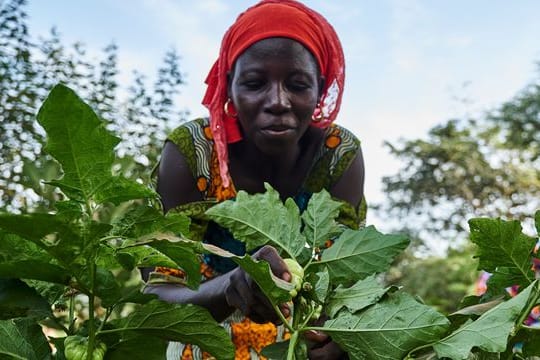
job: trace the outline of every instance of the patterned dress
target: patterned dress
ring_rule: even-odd
[[[188,122],[177,128],[169,135],[168,140],[173,142],[186,159],[204,201],[185,204],[170,210],[188,215],[192,219],[191,238],[213,244],[241,256],[245,253],[245,247],[243,243],[234,239],[230,233],[215,223],[207,221],[203,215],[206,210],[217,203],[229,199],[233,199],[236,195],[234,184],[228,188],[223,188],[218,163],[208,119],[202,118]],[[305,210],[311,194],[332,187],[350,165],[359,150],[360,142],[351,132],[337,125],[333,125],[325,130],[325,137],[321,147],[317,152],[307,177],[294,199],[300,210]],[[282,326],[278,327],[271,323],[260,324],[250,321],[237,310],[221,324],[230,333],[236,349],[235,360],[265,359],[258,354],[264,347],[277,341],[288,337]],[[211,255],[205,255],[201,260],[201,276],[204,281],[234,269],[236,265],[230,260]],[[352,228],[357,228],[364,225],[367,204],[363,200],[357,209],[344,202],[338,220],[342,225]],[[167,352],[167,359],[211,359],[210,355],[203,352],[195,346],[178,343],[170,343]],[[165,268],[158,268],[151,274],[149,282],[169,282],[182,284],[185,277],[181,270]],[[330,238],[327,245],[331,245]]]

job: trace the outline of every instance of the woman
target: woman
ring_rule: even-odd
[[[302,211],[311,194],[325,189],[344,203],[340,222],[351,227],[358,227],[364,218],[363,196],[364,164],[358,140],[346,129],[333,124],[339,110],[344,82],[344,59],[340,43],[334,30],[322,16],[298,2],[267,0],[259,3],[242,13],[224,36],[219,56],[207,78],[208,89],[202,102],[210,111],[210,119],[197,119],[181,126],[171,134],[164,147],[158,170],[157,185],[165,211],[180,211],[191,215],[195,225],[201,225],[201,239],[238,254],[246,252],[244,246],[216,224],[197,221],[205,210],[215,202],[233,198],[238,190],[254,193],[263,192],[266,181],[284,198],[293,197]],[[246,274],[232,262],[208,255],[200,265],[205,280],[196,292],[175,284],[152,284],[153,279],[182,275],[180,271],[158,268],[152,274],[146,291],[157,294],[167,302],[192,303],[206,307],[218,321],[224,320],[225,327],[231,331],[237,359],[257,358],[257,352],[283,335],[275,325],[278,319],[265,297]],[[330,359],[343,357],[343,351],[324,334],[312,334],[311,339],[319,343],[309,351],[310,358]],[[252,257],[268,261],[274,274],[288,281],[291,277],[286,266],[274,248],[267,246],[254,253]],[[198,358],[200,354],[189,346],[176,344],[169,347],[168,358]]]

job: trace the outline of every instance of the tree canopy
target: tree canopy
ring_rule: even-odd
[[[105,45],[100,59],[91,58],[87,53],[84,44],[79,42],[66,46],[63,42],[59,31],[53,27],[48,37],[34,39],[27,24],[26,0],[10,0],[0,2],[0,210],[23,212],[31,211],[37,207],[49,207],[51,197],[55,196],[52,188],[39,182],[39,178],[52,179],[58,177],[59,169],[53,161],[41,153],[44,136],[43,131],[35,121],[36,112],[53,86],[61,81],[77,91],[107,123],[109,128],[121,136],[123,141],[116,149],[119,159],[116,170],[134,179],[142,178],[156,161],[163,140],[167,131],[183,122],[187,113],[178,106],[178,96],[185,77],[180,68],[178,53],[173,49],[166,51],[161,65],[157,70],[156,79],[153,86],[147,86],[147,75],[133,69],[133,82],[124,90],[118,79],[119,70],[118,61],[118,46],[114,43]],[[122,91],[128,95],[122,97]]]

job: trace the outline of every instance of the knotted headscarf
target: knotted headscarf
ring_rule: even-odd
[[[222,40],[219,57],[212,67],[206,79],[207,89],[202,102],[209,110],[211,129],[216,148],[222,181],[225,188],[230,185],[227,144],[236,142],[242,139],[238,121],[235,117],[228,116],[223,109],[227,99],[227,74],[231,71],[235,61],[248,47],[261,40],[274,37],[285,37],[297,41],[307,48],[314,56],[325,79],[325,86],[322,92],[319,108],[323,119],[312,123],[313,126],[324,128],[329,126],[335,119],[339,110],[344,86],[344,57],[340,41],[334,29],[323,16],[299,2],[294,0],[263,0],[239,15],[236,21],[227,31]]]

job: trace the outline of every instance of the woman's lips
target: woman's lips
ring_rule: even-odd
[[[293,128],[286,126],[277,125],[273,126],[269,126],[262,129],[262,132],[268,135],[273,136],[283,136],[288,135],[294,132],[294,128]]]

